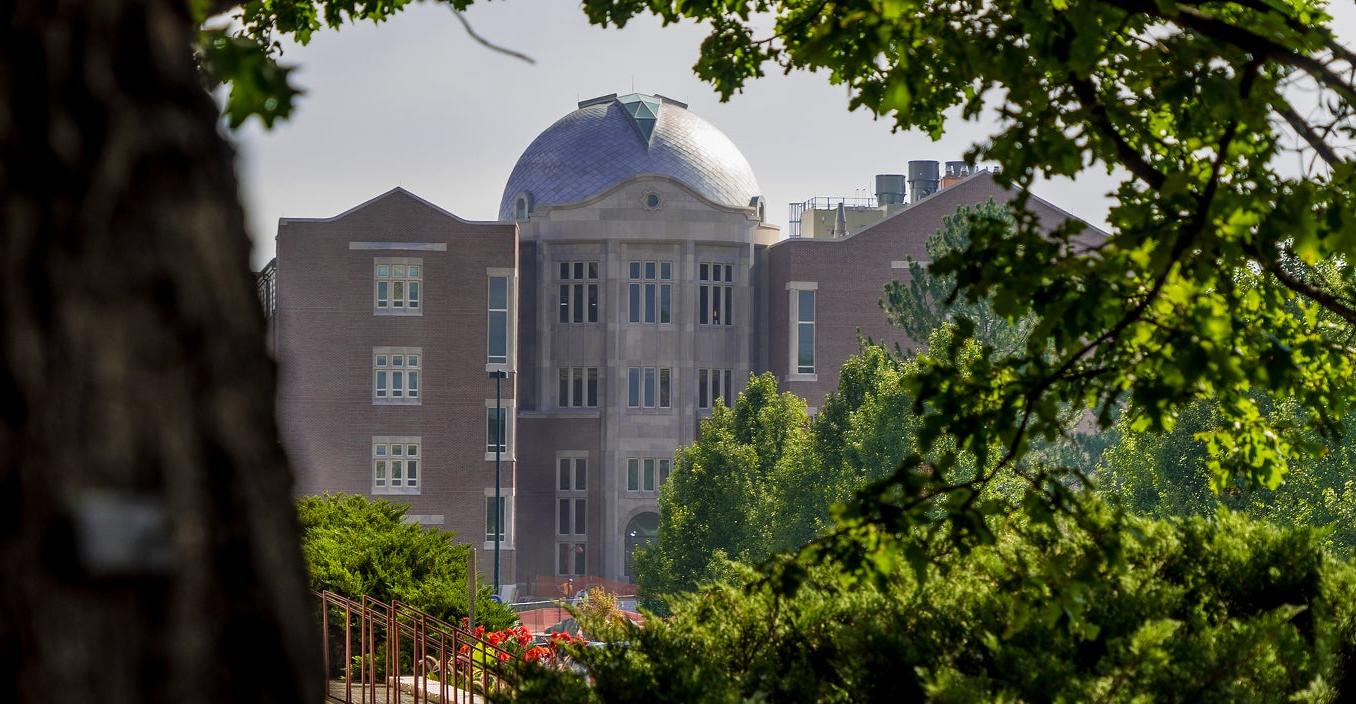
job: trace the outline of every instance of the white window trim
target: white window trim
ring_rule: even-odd
[[[424,356],[422,352],[422,347],[374,347],[371,352],[370,361],[370,387],[371,401],[373,405],[421,405],[426,395],[426,380],[423,367]],[[418,355],[420,364],[414,367],[406,366],[399,368],[404,371],[412,369],[419,372],[418,391],[418,396],[412,398],[408,396],[394,397],[390,395],[392,386],[389,373],[387,379],[387,395],[383,397],[377,397],[377,384],[376,380],[379,369],[376,363],[378,355]],[[396,369],[389,365],[379,370],[390,372]],[[408,383],[404,387],[408,391]]]
[[[515,462],[516,434],[516,423],[515,400],[506,398],[500,402],[506,415],[507,430],[506,428],[507,441],[506,446],[499,454],[501,462]],[[481,418],[482,432],[488,432],[488,410],[496,408],[496,400],[491,398],[485,400],[486,413]],[[495,461],[495,451],[487,449],[485,453],[485,460],[491,462]],[[485,441],[488,449],[488,434]]]
[[[421,495],[424,479],[427,468],[424,447],[421,436],[372,436],[370,447],[371,458],[369,464],[371,495]],[[418,463],[418,475],[416,479],[416,485],[412,487],[408,486],[394,487],[389,485],[390,477],[389,463],[386,476],[387,485],[379,487],[376,483],[376,463],[378,459],[375,448],[379,445],[412,445],[418,445],[418,453],[416,457]],[[390,462],[394,456],[389,451],[384,460]]]
[[[505,522],[504,539],[499,542],[501,550],[513,550],[516,530],[516,490],[510,486],[501,486],[500,495],[505,502]],[[483,493],[483,499],[492,499],[496,493],[494,487],[486,487]],[[492,540],[484,540],[482,549],[493,550],[496,543]],[[482,513],[480,527],[480,536],[484,538],[484,517]],[[486,501],[482,500],[481,504],[482,512]]]
[[[786,380],[796,382],[816,382],[819,365],[818,342],[819,342],[818,315],[820,304],[817,293],[818,282],[791,281],[787,283],[789,323],[788,338],[788,364]],[[798,347],[799,339],[798,328],[799,307],[798,294],[803,291],[815,291],[815,350],[815,373],[803,373],[798,371]]]
[[[486,303],[484,310],[486,313],[485,342],[486,357],[485,372],[499,371],[512,373],[516,368],[518,313],[518,291],[516,271],[512,268],[487,268],[485,281]],[[493,277],[506,277],[508,289],[508,307],[506,338],[506,362],[489,362],[489,324],[488,320],[489,310],[489,279]]]
[[[372,305],[374,315],[383,316],[422,316],[426,301],[426,288],[423,284],[425,268],[422,258],[400,257],[375,257],[372,266],[373,279],[372,294]],[[419,283],[418,308],[412,308],[407,305],[398,308],[389,305],[383,308],[378,306],[379,299],[378,292],[379,279],[377,273],[379,266],[419,266],[420,275],[416,277],[404,277],[398,280],[405,282],[407,288],[410,281]],[[395,279],[388,278],[388,297],[393,286],[389,283]],[[408,287],[405,298],[408,304]]]

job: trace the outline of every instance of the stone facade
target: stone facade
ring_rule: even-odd
[[[924,241],[961,205],[1011,198],[985,171],[952,183],[853,235],[835,239],[780,239],[780,231],[763,223],[763,205],[747,162],[729,155],[728,141],[673,100],[644,97],[658,112],[657,124],[633,131],[624,111],[631,97],[587,102],[529,146],[503,195],[501,223],[469,223],[399,188],[329,220],[284,219],[279,225],[277,259],[260,294],[273,305],[272,334],[281,371],[278,403],[283,439],[298,472],[300,493],[343,491],[407,501],[416,520],[444,528],[481,548],[481,569],[489,571],[486,494],[495,486],[485,410],[494,400],[493,368],[505,370],[504,406],[512,409],[511,444],[503,459],[502,487],[512,506],[503,562],[504,582],[529,586],[534,579],[584,575],[626,580],[630,547],[652,534],[660,486],[676,449],[692,441],[717,392],[729,400],[752,374],[768,371],[815,408],[836,384],[839,365],[856,350],[857,332],[885,343],[912,344],[888,325],[879,304],[885,282],[905,276],[904,259],[925,259]],[[665,150],[655,164],[597,165],[595,153],[577,159],[596,181],[612,171],[623,174],[595,193],[572,202],[550,202],[566,190],[542,185],[573,177],[566,148],[581,149],[598,133],[615,153],[631,139],[640,141],[627,158],[644,159],[647,148]],[[383,350],[421,354],[419,401],[375,398],[374,366]],[[421,265],[420,314],[379,308],[374,301],[382,265]],[[377,486],[378,444],[393,448],[401,438],[419,438],[418,487]],[[489,279],[496,275],[510,280],[506,360],[491,365]],[[799,336],[811,334],[797,318],[803,291],[813,291],[813,370],[801,368]],[[1035,198],[1034,207],[1053,224],[1071,216]]]

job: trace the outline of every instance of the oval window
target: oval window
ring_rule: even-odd
[[[656,209],[660,206],[661,202],[660,196],[655,193],[650,193],[645,198],[645,204],[647,208]]]

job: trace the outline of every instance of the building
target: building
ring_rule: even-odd
[[[1012,197],[983,170],[938,180],[938,162],[909,162],[911,201],[898,177],[886,177],[876,203],[834,235],[787,238],[764,222],[765,206],[753,170],[732,141],[680,102],[658,95],[631,94],[583,101],[529,144],[508,178],[496,222],[469,222],[398,187],[333,218],[280,220],[276,257],[260,278],[280,372],[278,399],[281,431],[304,493],[339,491],[390,497],[410,503],[412,520],[453,531],[481,548],[481,567],[488,572],[498,530],[504,582],[541,594],[570,575],[629,580],[631,550],[657,531],[657,497],[677,448],[694,440],[701,420],[720,399],[731,399],[752,373],[770,371],[814,408],[836,384],[838,366],[855,351],[857,330],[877,340],[906,344],[878,307],[885,282],[904,276],[907,257],[925,259],[924,242],[959,205]],[[495,521],[495,447],[499,447],[503,520]],[[1054,223],[1071,217],[1037,198],[1031,203]],[[504,372],[496,402],[496,372]]]

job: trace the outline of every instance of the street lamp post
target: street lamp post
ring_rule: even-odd
[[[494,507],[495,523],[493,566],[493,574],[494,592],[497,597],[501,591],[501,540],[504,529],[503,525],[504,515],[501,494],[501,453],[505,441],[506,425],[504,421],[501,392],[501,381],[507,377],[507,371],[497,370],[489,373],[490,377],[495,379],[496,393],[495,466],[495,496]]]

